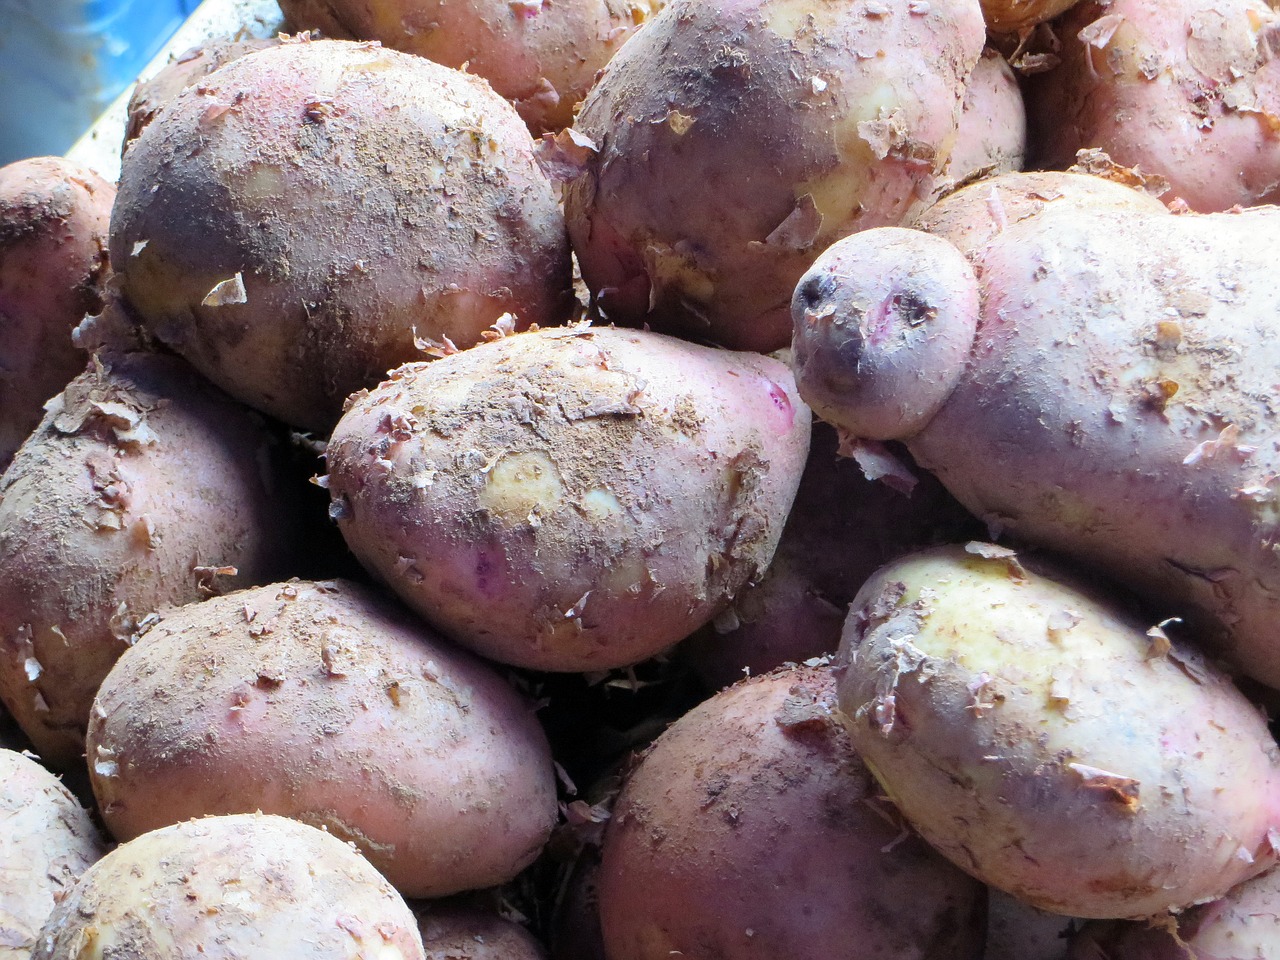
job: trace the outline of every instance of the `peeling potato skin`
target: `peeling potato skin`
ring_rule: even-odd
[[[42,424],[22,448],[0,482],[0,698],[50,766],[66,770],[82,762],[84,730],[95,690],[146,618],[155,611],[282,576],[291,562],[297,520],[291,498],[276,476],[274,440],[258,417],[207,385],[183,362],[171,356],[135,354],[96,361],[53,400]],[[220,567],[236,567],[237,576],[216,572]]]
[[[908,0],[739,0],[715,4],[679,0],[669,4],[609,63],[579,113],[575,127],[600,147],[585,172],[565,189],[566,218],[585,281],[608,320],[741,349],[767,351],[786,346],[790,333],[787,304],[797,280],[821,250],[840,237],[864,228],[900,223],[928,198],[955,138],[965,81],[978,61],[985,33],[976,0],[943,0],[922,5]],[[894,125],[879,113],[897,110]]]
[[[486,664],[440,640],[400,606],[352,583],[295,581],[237,592],[172,611],[121,658],[106,679],[95,701],[86,744],[94,792],[109,830],[121,841],[190,817],[259,811],[297,818],[353,842],[405,897],[436,897],[505,883],[537,857],[557,817],[555,779],[549,747],[531,707]]]
[[[583,326],[514,335],[431,363],[405,366],[372,393],[355,398],[328,445],[329,488],[340,529],[355,555],[414,609],[456,641],[496,661],[545,670],[588,671],[636,663],[677,642],[723,609],[742,586],[768,566],[801,475],[808,446],[810,419],[785,366],[767,357],[714,350],[648,332]]]
[[[1175,195],[1200,213],[1280,201],[1280,62],[1272,52],[1280,41],[1280,15],[1263,0],[1116,0],[1080,3],[1055,26],[1062,45],[1060,66],[1031,78],[1027,90],[1034,166],[1064,168],[1073,163],[1078,149],[1099,147],[1120,163],[1167,178]]]
[[[39,157],[0,166],[0,471],[6,469],[17,449],[41,421],[44,403],[84,369],[87,357],[72,344],[71,331],[86,315],[99,309],[107,271],[107,230],[116,187],[86,168],[57,157]]]
[[[905,817],[935,848],[973,875],[1043,910],[1086,918],[1139,918],[1213,899],[1277,861],[1271,842],[1277,822],[1277,748],[1260,713],[1215,669],[1188,650],[1158,647],[1141,621],[1097,594],[980,545],[990,558],[955,547],[927,551],[890,565],[866,583],[852,607],[837,663],[839,705],[852,741]]]
[[[599,894],[606,955],[612,960],[663,960],[675,956],[731,960],[786,957],[798,960],[977,960],[981,957],[985,889],[930,850],[917,836],[906,834],[834,716],[834,682],[829,672],[800,668],[746,681],[724,691],[680,719],[653,745],[627,779],[605,836]]]
[[[296,28],[320,28],[328,36],[379,41],[388,47],[415,54],[456,69],[462,69],[489,81],[495,91],[514,105],[534,136],[571,126],[574,107],[585,97],[599,71],[627,39],[664,5],[662,0],[448,0],[282,0],[281,9]]]
[[[210,960],[270,957],[291,960],[425,960],[412,912],[392,887],[350,846],[313,827],[280,817],[250,814],[190,821],[147,834],[115,849],[86,873],[49,918],[31,960],[183,960],[196,956]]]
[[[571,308],[570,260],[562,215],[550,183],[535,164],[529,134],[515,112],[481,80],[374,44],[295,42],[238,58],[177,96],[144,131],[126,155],[111,230],[111,257],[128,298],[150,330],[230,394],[297,427],[328,431],[350,392],[379,383],[393,366],[423,357],[423,340],[450,341],[464,349],[507,312],[518,327],[562,323]]]
[[[9,749],[0,749],[0,880],[0,960],[27,960],[43,923],[55,907],[56,899],[107,851],[90,818],[59,780],[33,760]]]

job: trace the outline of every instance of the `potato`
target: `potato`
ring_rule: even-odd
[[[1280,686],[1280,649],[1273,637],[1280,614],[1280,561],[1274,479],[1280,472],[1280,450],[1274,442],[1280,393],[1274,374],[1280,355],[1271,320],[1280,313],[1280,288],[1270,282],[1273,249],[1280,245],[1280,210],[1263,207],[1235,214],[1173,216],[1131,191],[1140,202],[1108,209],[1100,201],[1103,191],[1051,193],[1014,219],[989,186],[977,185],[965,213],[950,221],[964,233],[969,262],[944,239],[906,231],[865,232],[830,248],[796,291],[797,382],[808,404],[854,437],[903,440],[914,457],[992,529],[1069,554],[1140,591],[1168,616],[1183,615],[1235,668],[1271,686]]]
[[[636,663],[675,643],[722,611],[743,586],[768,566],[801,475],[811,426],[807,409],[796,401],[786,366],[766,357],[708,349],[649,332],[580,326],[511,336],[427,364],[407,365],[374,391],[354,399],[327,446],[332,513],[355,556],[418,612],[452,639],[494,660],[541,670],[588,671]]]
[[[801,668],[747,681],[718,694],[677,721],[646,754],[627,779],[604,838],[599,897],[606,955],[612,960],[666,960],[670,957],[773,958],[838,960],[873,957],[961,960],[981,957],[984,889],[903,830],[834,717],[834,682],[829,672]]]
[[[44,403],[84,369],[87,357],[72,344],[72,330],[86,315],[99,309],[107,271],[107,230],[116,188],[88,169],[58,157],[39,157],[0,166],[0,472],[7,468],[16,450],[41,421]]]
[[[1174,194],[1201,213],[1280,200],[1280,142],[1275,135],[1280,116],[1280,63],[1273,54],[1280,16],[1266,0],[1221,0],[1210,5],[1197,0],[1093,0],[1076,5],[1057,26],[1062,64],[1030,79],[1028,90],[1033,164],[1060,168],[1070,165],[1081,148],[1102,148],[1117,162],[1166,178]]]
[[[1011,34],[1031,30],[1035,25],[1048,21],[1074,6],[1080,0],[982,0],[983,13],[990,31],[997,34]]]
[[[505,883],[537,857],[557,817],[555,778],[549,748],[531,707],[486,665],[442,642],[395,604],[353,583],[332,582],[279,584],[245,590],[174,610],[148,631],[108,674],[95,701],[87,741],[93,788],[107,826],[119,841],[195,816],[259,811],[293,817],[353,842],[405,897],[432,897]]]
[[[421,907],[415,911],[423,941],[426,960],[546,960],[546,953],[536,939],[520,925],[478,905],[439,901]]]
[[[534,135],[558,131],[572,124],[574,107],[583,99],[599,71],[628,37],[663,5],[663,0],[408,0],[283,0],[279,4],[295,28],[321,28],[327,36],[372,40],[483,77],[516,108]]]
[[[27,960],[37,934],[55,905],[56,899],[107,851],[89,816],[59,780],[33,760],[11,750],[0,748],[0,861],[0,960]]]
[[[276,441],[261,420],[203,382],[185,363],[171,356],[134,354],[101,358],[50,402],[44,422],[21,449],[0,483],[0,697],[48,764],[66,770],[82,762],[84,732],[94,692],[110,668],[156,611],[284,575],[292,560],[297,518],[276,461]]]
[[[282,817],[249,814],[190,821],[152,832],[119,847],[88,870],[50,916],[31,955],[32,960],[95,960],[118,957],[134,960],[239,960],[248,956],[294,960],[425,960],[414,918],[404,901],[353,848],[320,830]]]
[[[151,331],[232,395],[295,426],[318,431],[332,428],[349,393],[380,382],[392,366],[423,357],[429,340],[470,347],[497,321],[519,327],[560,323],[569,313],[571,270],[563,219],[550,183],[538,168],[527,131],[512,109],[480,79],[369,43],[293,42],[236,59],[178,96],[145,130],[126,155],[111,230],[111,260],[128,299]]]
[[[963,105],[955,142],[944,169],[946,176],[953,182],[963,182],[993,173],[1005,173],[1023,169],[1027,144],[1027,118],[1019,83],[1007,61],[996,49],[986,48],[967,80]]]
[[[926,202],[955,140],[966,80],[978,62],[985,33],[977,0],[860,0],[843,4],[803,0],[737,0],[717,4],[680,0],[669,4],[609,63],[581,110],[574,127],[600,147],[583,174],[565,190],[566,218],[584,280],[607,319],[742,349],[769,351],[784,346],[791,334],[786,304],[799,277],[826,245],[856,230],[899,223]]]
[[[850,738],[902,814],[937,850],[980,879],[1045,911],[1087,918],[1142,917],[1212,899],[1277,862],[1272,843],[1280,816],[1280,754],[1259,711],[1215,668],[1112,600],[1045,565],[1019,559],[1003,548],[978,544],[931,549],[889,565],[868,581],[851,608],[837,663],[839,704]]]

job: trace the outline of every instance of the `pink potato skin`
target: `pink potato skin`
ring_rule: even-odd
[[[351,583],[332,581],[278,584],[242,591],[172,611],[121,658],[105,681],[94,703],[87,741],[94,792],[107,826],[122,841],[187,818],[258,811],[299,819],[353,842],[403,895],[432,898],[507,882],[537,857],[556,819],[555,778],[548,745],[530,705],[482,662],[438,639],[398,605]]]
[[[497,93],[512,103],[535,136],[571,126],[574,109],[587,93],[599,71],[622,44],[664,4],[660,0],[400,0],[283,0],[280,6],[295,28],[320,28],[327,36],[380,41],[383,45],[432,60],[486,79]]]
[[[740,349],[767,351],[785,346],[790,334],[787,304],[798,278],[824,247],[854,230],[899,223],[927,201],[955,140],[965,83],[980,54],[985,32],[976,0],[815,3],[805,0],[735,0],[716,4],[679,0],[665,7],[608,65],[579,113],[575,128],[599,146],[585,173],[566,187],[565,206],[570,235],[587,286],[607,319]]]
[[[1235,205],[1271,204],[1280,198],[1280,62],[1272,52],[1280,16],[1263,0],[1109,0],[1091,0],[1075,7],[1055,28],[1062,42],[1060,66],[1031,78],[1027,89],[1033,165],[1066,168],[1082,148],[1102,148],[1117,162],[1167,179],[1175,195],[1199,212],[1223,211]]]
[[[933,214],[934,231],[948,238],[955,230],[982,282],[982,310],[965,374],[928,424],[904,423],[900,434],[916,459],[991,528],[1084,560],[1148,597],[1164,616],[1182,615],[1240,671],[1270,686],[1280,686],[1280,649],[1273,637],[1280,612],[1280,555],[1272,548],[1280,533],[1273,480],[1280,471],[1280,450],[1275,431],[1277,342],[1268,319],[1280,314],[1280,288],[1273,284],[1271,251],[1280,241],[1280,211],[1270,207],[1226,214],[1173,216],[1145,199],[1115,208],[1100,202],[1103,192],[1054,191],[1041,182],[1038,200],[1023,203],[1019,219],[998,199],[1002,188],[978,184],[937,205],[964,204],[961,215]],[[897,266],[859,257],[859,284]]]
[[[519,924],[502,917],[493,909],[445,900],[420,905],[415,911],[423,941],[425,960],[546,960],[547,954],[535,937]]]
[[[128,648],[146,618],[160,610],[280,576],[292,561],[297,518],[273,452],[277,441],[258,417],[209,386],[179,359],[165,355],[132,354],[98,359],[51,402],[43,423],[22,447],[0,483],[0,698],[49,765],[66,770],[82,763],[83,738],[94,693],[116,659]]]
[[[828,671],[799,668],[749,680],[727,689],[682,717],[652,746],[628,777],[605,835],[599,894],[605,953],[609,960],[666,960],[671,956],[808,960],[977,960],[981,953],[985,889],[939,857],[915,835],[906,833],[834,717],[834,682]]]
[[[102,288],[107,274],[107,232],[116,187],[86,168],[58,157],[39,157],[0,166],[0,472],[7,468],[15,452],[43,417],[43,404],[83,370],[88,357],[72,344],[71,331],[88,314],[100,308]]]
[[[508,313],[515,328],[564,322],[571,307],[571,264],[562,213],[550,183],[537,165],[528,132],[514,111],[483,81],[408,54],[344,41],[290,42],[238,58],[176,96],[142,132],[124,158],[119,197],[112,216],[110,253],[126,297],[149,330],[231,395],[296,427],[330,430],[350,392],[379,383],[392,366],[423,358],[431,340],[468,348]]]
[[[955,143],[944,169],[945,176],[956,183],[992,174],[1012,172],[1023,169],[1027,144],[1027,117],[1020,86],[1012,69],[999,51],[986,47],[968,79]]]
[[[669,647],[722,611],[742,587],[769,565],[800,478],[808,448],[810,419],[785,365],[764,356],[711,349],[649,332],[581,326],[514,335],[426,364],[405,366],[377,389],[354,399],[328,444],[328,482],[340,530],[360,561],[445,635],[493,660],[537,669],[578,672],[637,663]]]

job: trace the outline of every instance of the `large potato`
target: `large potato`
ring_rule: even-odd
[[[806,402],[853,437],[903,440],[918,463],[935,473],[958,499],[994,529],[1071,554],[1135,588],[1165,611],[1194,619],[1198,633],[1243,672],[1269,685],[1280,686],[1280,646],[1275,640],[1280,611],[1280,516],[1277,505],[1280,340],[1274,330],[1280,306],[1272,253],[1280,244],[1280,209],[1265,207],[1227,214],[1174,216],[1149,198],[1109,183],[1105,190],[1055,190],[1051,181],[1035,178],[1040,199],[1006,206],[1000,182],[1023,183],[1024,177],[1014,174],[960,192],[937,205],[963,207],[957,217],[931,214],[937,236],[894,230],[864,232],[830,248],[798,287],[795,301],[797,380]],[[1135,201],[1111,205],[1102,198],[1119,190]],[[948,241],[958,232],[967,257]]]
[[[93,788],[107,826],[119,841],[195,816],[259,811],[293,817],[352,841],[404,896],[433,897],[507,882],[538,855],[557,817],[555,779],[548,745],[531,707],[489,667],[436,638],[398,605],[352,583],[286,583],[246,590],[173,610],[116,663],[95,700],[87,741]]]
[[[107,851],[88,814],[56,778],[33,760],[7,749],[0,749],[0,938],[0,960],[27,960],[39,931],[58,900],[82,873]]]
[[[72,344],[72,330],[85,316],[99,308],[107,267],[107,231],[116,188],[86,168],[54,156],[19,161],[0,168],[0,472],[6,468],[20,445],[40,422],[44,403],[84,369],[88,357]]]
[[[405,366],[374,391],[355,399],[328,443],[328,482],[339,527],[356,556],[422,615],[458,642],[498,661],[539,669],[581,671],[631,664],[660,652],[715,616],[770,561],[803,469],[810,428],[809,411],[796,400],[787,367],[767,357],[710,349],[649,332],[579,327],[519,334],[429,363]]]
[[[570,261],[563,220],[553,189],[534,159],[528,131],[513,110],[481,80],[416,57],[367,44],[316,40],[286,44],[236,59],[178,95],[146,128],[126,154],[111,229],[111,261],[126,295],[149,329],[232,395],[296,426],[327,431],[350,392],[380,382],[392,366],[422,357],[428,340],[470,346],[507,313],[516,327],[560,323],[570,311]]]
[[[0,483],[0,697],[47,762],[64,770],[82,763],[84,733],[94,692],[110,668],[156,611],[286,575],[293,556],[296,514],[276,459],[276,441],[261,419],[208,385],[183,362],[171,356],[135,354],[97,360],[50,403],[44,421],[19,452]]]
[[[661,0],[402,0],[281,0],[280,6],[295,28],[321,28],[327,36],[381,41],[385,46],[415,54],[454,68],[462,68],[489,81],[496,92],[511,102],[534,134],[559,130],[572,124],[574,107],[584,98],[599,71],[627,38],[664,4]]]
[[[566,216],[584,279],[607,319],[743,349],[772,350],[784,346],[791,333],[787,305],[797,279],[825,246],[856,230],[899,223],[927,200],[955,140],[966,80],[980,57],[985,32],[977,0],[848,0],[733,0],[723,3],[677,0],[660,11],[610,62],[582,108],[574,127],[598,144],[599,152],[566,192]]]
[[[605,836],[599,895],[605,954],[612,960],[666,960],[670,957],[787,960],[976,960],[981,957],[985,890],[904,830],[834,717],[835,683],[829,672],[801,668],[747,681],[721,692],[680,719],[657,741],[627,778]]]
[[[85,873],[49,918],[31,955],[32,960],[243,960],[248,957],[278,960],[425,960],[413,913],[390,885],[350,846],[312,826],[276,816],[239,815],[190,821],[147,834],[115,849]]]
[[[1031,571],[998,547],[973,544],[926,551],[889,565],[868,581],[851,608],[837,666],[839,703],[852,741],[903,814],[933,846],[967,871],[1043,910],[1081,917],[1142,917],[1212,899],[1277,862],[1273,842],[1280,819],[1280,755],[1260,712],[1217,670],[1099,593]]]

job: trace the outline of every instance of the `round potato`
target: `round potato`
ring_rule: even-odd
[[[328,431],[350,392],[380,382],[391,367],[423,357],[431,342],[470,347],[495,323],[554,325],[567,318],[571,305],[571,263],[558,200],[534,158],[529,133],[513,110],[484,81],[407,54],[344,41],[291,42],[238,58],[178,95],[146,128],[126,154],[111,227],[110,256],[126,296],[150,330],[230,394],[295,426]]]
[[[9,749],[0,749],[0,882],[0,960],[27,960],[40,930],[61,895],[107,851],[90,817],[59,780],[33,760]]]
[[[414,917],[400,896],[352,847],[316,828],[281,817],[250,814],[190,821],[149,833],[117,848],[86,872],[48,919],[31,954],[32,960],[86,960],[103,957],[126,957],[130,960],[241,960],[247,956],[279,960],[425,960]]]
[[[556,787],[549,747],[531,707],[486,665],[439,640],[398,605],[352,583],[334,581],[278,584],[239,592],[173,610],[120,659],[104,682],[94,705],[87,743],[94,792],[108,828],[120,841],[193,816],[261,811],[300,819],[353,842],[405,897],[433,897],[507,882],[539,854],[557,818]]]
[[[458,642],[500,662],[545,670],[588,671],[636,663],[675,643],[724,609],[739,589],[768,566],[798,484],[808,446],[810,419],[783,364],[763,356],[714,350],[644,331],[577,327],[512,336],[426,364],[405,366],[377,389],[355,399],[329,441],[328,462],[332,512],[354,554],[417,611]]]

